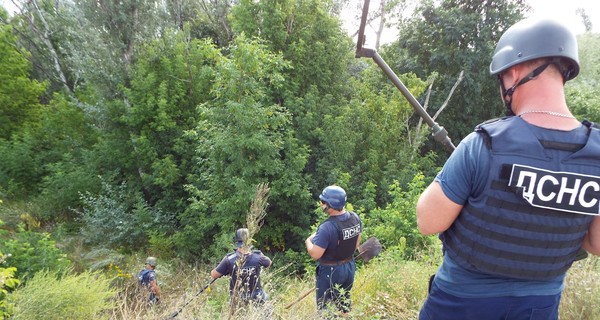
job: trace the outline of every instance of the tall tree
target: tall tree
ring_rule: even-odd
[[[137,182],[140,189],[144,191],[147,202],[175,215],[185,209],[187,196],[184,190],[187,180],[188,173],[193,171],[194,149],[188,145],[193,142],[186,138],[187,131],[195,128],[199,119],[195,108],[211,99],[210,87],[214,77],[212,70],[219,54],[213,45],[205,41],[191,40],[186,33],[172,29],[164,33],[162,39],[152,41],[140,48],[138,58],[132,67],[131,76],[131,87],[125,90],[126,100],[121,111],[126,133],[128,137],[126,143],[131,149],[131,153],[126,156],[128,166],[122,166],[131,182]]]
[[[522,0],[446,0],[439,3],[432,1],[424,1],[417,8],[414,16],[401,26],[398,40],[383,55],[390,65],[401,72],[414,72],[421,78],[438,71],[439,77],[430,98],[431,114],[442,105],[460,73],[464,70],[464,78],[451,99],[448,106],[437,120],[449,131],[450,137],[457,141],[470,132],[476,124],[484,120],[502,115],[503,111],[495,79],[489,75],[489,65],[495,45],[504,30],[522,17],[522,12],[527,8]],[[427,147],[442,149],[429,142]]]
[[[324,185],[336,180],[330,173],[319,169],[317,164],[319,160],[327,161],[322,151],[333,146],[322,146],[323,136],[336,129],[325,118],[325,114],[335,117],[344,112],[344,105],[348,103],[350,69],[355,60],[352,55],[353,45],[341,27],[341,22],[334,14],[338,8],[335,3],[329,0],[278,0],[256,1],[243,0],[232,11],[232,27],[234,31],[262,39],[272,52],[281,52],[284,59],[294,67],[283,71],[286,80],[284,85],[275,97],[279,104],[285,107],[292,114],[292,125],[301,144],[306,146],[312,151],[305,171],[315,180],[310,183],[313,194],[318,194]]]
[[[281,89],[285,82],[281,72],[288,66],[278,55],[271,53],[260,43],[241,36],[236,38],[228,49],[228,56],[219,58],[216,66],[214,82],[211,88],[212,99],[200,106],[201,120],[195,130],[190,132],[197,140],[196,149],[198,154],[195,171],[197,178],[193,188],[194,201],[182,218],[185,228],[178,238],[184,251],[188,243],[206,243],[215,232],[229,234],[234,227],[242,225],[253,198],[256,186],[262,183],[269,183],[271,204],[265,219],[265,227],[257,238],[265,241],[265,248],[284,250],[290,243],[297,244],[299,235],[310,225],[308,217],[297,212],[305,212],[308,196],[306,183],[301,174],[306,162],[307,149],[299,145],[290,126],[290,115],[272,99],[273,91]]]
[[[0,8],[0,55],[3,59],[0,59],[0,124],[0,139],[10,139],[13,133],[24,125],[25,122],[31,121],[37,122],[41,105],[39,101],[41,95],[45,89],[45,84],[30,79],[31,64],[28,60],[29,54],[25,49],[18,45],[18,38],[12,33],[13,29],[8,22],[8,13],[2,8]]]

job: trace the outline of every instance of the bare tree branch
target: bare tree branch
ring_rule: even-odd
[[[433,120],[435,121],[442,111],[447,107],[449,102],[455,91],[464,78],[464,71],[461,71],[455,83],[449,93],[446,99],[442,105],[432,117]],[[423,119],[419,118],[418,122],[415,129],[415,136],[412,140],[412,144],[416,149],[421,143],[422,138],[421,130],[422,132]],[[433,86],[434,81],[432,80],[431,84],[428,87],[426,98],[423,107],[424,110],[427,110],[429,101]]]
[[[460,83],[464,78],[463,76],[464,72],[462,69],[457,80],[450,91],[446,99],[442,105],[434,115],[432,118],[434,120],[438,117],[441,112],[445,109],[454,92]]]
[[[59,77],[61,83],[68,93],[72,94],[72,91],[68,84],[65,74],[62,69],[59,58],[54,46],[50,40],[50,35],[51,31],[49,25],[45,19],[43,14],[39,7],[37,0],[32,0],[31,3],[32,3],[43,26],[44,30],[40,30],[36,28],[34,21],[33,15],[26,15],[27,19],[28,19],[33,31],[37,33],[40,37],[43,42],[50,52],[53,63],[54,69],[57,73]]]

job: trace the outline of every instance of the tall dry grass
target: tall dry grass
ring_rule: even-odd
[[[590,256],[588,258],[575,262],[567,274],[559,312],[561,320],[593,320],[600,319],[600,258],[596,256]]]
[[[392,250],[386,250],[378,257],[358,269],[352,295],[353,309],[350,319],[393,319],[406,320],[417,319],[419,310],[426,297],[428,278],[436,269],[439,262],[439,252],[425,254],[417,261],[404,261],[396,258],[400,255]],[[207,290],[196,296],[197,292],[203,288],[210,280],[208,276],[210,267],[198,268],[166,264],[157,271],[162,292],[162,303],[156,306],[149,307],[134,301],[146,299],[146,295],[137,296],[127,291],[134,291],[134,286],[125,287],[124,292],[115,299],[115,305],[110,318],[123,320],[144,319],[166,319],[186,303],[188,303],[175,319],[230,319],[229,298],[229,280],[225,278],[219,279]],[[253,307],[236,310],[231,319],[281,319],[300,320],[319,319],[313,292],[288,308],[285,307],[314,287],[314,276],[300,278],[292,275],[294,271],[284,266],[264,270],[262,274],[265,291],[269,294],[269,302],[262,308]],[[600,319],[600,281],[598,277],[600,265],[600,257],[590,257],[574,264],[567,276],[565,289],[560,308],[560,320]]]

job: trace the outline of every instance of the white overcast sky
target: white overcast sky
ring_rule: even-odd
[[[554,17],[560,19],[573,28],[573,32],[577,34],[584,32],[584,27],[581,19],[576,13],[577,8],[583,8],[591,20],[593,28],[592,32],[600,33],[600,0],[526,0],[532,6],[533,10],[532,14],[537,15],[542,15]],[[353,17],[347,17],[351,22],[346,23],[346,28],[352,33],[356,32],[357,27],[359,22]],[[14,6],[10,0],[0,0],[0,4],[11,13],[15,11]],[[371,1],[371,7],[374,7],[376,1]],[[367,42],[370,37],[367,33]],[[391,29],[391,33],[395,33]]]
[[[584,9],[589,18],[592,23],[592,32],[596,33],[600,32],[600,1],[596,0],[529,0],[527,1],[533,10],[532,15],[541,15],[553,17],[559,19],[572,28],[573,32],[577,34],[583,33],[585,29],[580,16],[576,14],[576,10],[580,8]]]
[[[592,32],[600,33],[600,0],[525,0],[533,8],[529,16],[543,16],[557,18],[570,27],[575,34],[583,33],[585,30],[581,17],[576,12],[578,8],[583,8],[592,23]],[[354,34],[358,29],[360,18],[356,19],[356,14],[360,15],[360,9],[357,14],[356,8],[351,8],[347,10],[355,10],[341,14],[345,19],[344,27],[350,34]],[[396,40],[397,34],[396,30],[384,30],[382,37],[382,42],[386,43]],[[373,31],[367,26],[365,31],[366,39],[365,47],[374,47],[375,35]],[[370,0],[370,9],[373,10],[378,6],[378,2]],[[362,4],[365,0],[359,0]]]

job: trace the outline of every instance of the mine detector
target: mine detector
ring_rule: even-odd
[[[364,47],[365,41],[365,29],[368,16],[370,0],[365,0],[363,5],[361,21],[358,34],[357,46],[355,56],[357,58],[372,58],[376,64],[380,67],[397,88],[408,101],[414,109],[417,114],[432,128],[432,135],[434,139],[442,144],[448,151],[452,152],[455,148],[455,147],[448,135],[447,131],[441,126],[437,124],[410,92],[388,65],[382,58],[375,49],[368,48]]]

